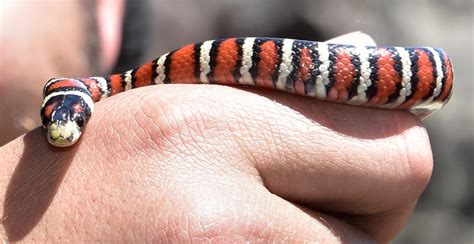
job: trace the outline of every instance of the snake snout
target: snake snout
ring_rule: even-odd
[[[48,141],[54,146],[65,147],[72,145],[79,139],[86,120],[86,116],[84,112],[79,110],[76,108],[62,104],[57,106],[52,113],[50,120],[44,126],[48,130],[47,137]]]
[[[81,129],[75,121],[66,120],[68,121],[63,121],[51,122],[47,127],[47,138],[50,144],[60,147],[66,147],[74,144],[80,137],[81,133]]]

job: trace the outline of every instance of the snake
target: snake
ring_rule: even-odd
[[[43,90],[43,100],[40,113],[43,128],[47,131],[47,139],[50,144],[57,147],[66,147],[74,145],[79,139],[94,111],[94,103],[127,90],[155,84],[211,84],[231,86],[255,87],[281,91],[322,101],[359,106],[407,110],[423,119],[439,110],[451,97],[454,78],[452,63],[446,52],[440,48],[424,47],[401,47],[361,46],[282,38],[250,37],[211,40],[188,45],[165,54],[138,67],[125,72],[104,77],[70,78],[54,78],[47,81]]]

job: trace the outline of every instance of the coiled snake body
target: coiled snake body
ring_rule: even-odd
[[[448,100],[451,94],[453,83],[453,74],[451,61],[443,50],[435,48],[369,47],[334,44],[300,40],[273,38],[232,38],[220,40],[215,40],[186,46],[164,55],[135,69],[108,77],[70,78],[57,78],[47,81],[43,91],[44,99],[41,110],[42,125],[48,131],[47,138],[52,145],[62,147],[73,145],[79,138],[93,112],[95,102],[124,91],[143,86],[172,83],[211,84],[253,86],[279,90],[325,101],[390,109],[406,109],[421,117],[425,117],[441,108]]]

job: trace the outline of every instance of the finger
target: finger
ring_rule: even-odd
[[[301,203],[319,210],[342,213],[356,216],[346,218],[349,222],[355,224],[381,242],[389,241],[399,232],[410,214],[418,198],[428,183],[432,170],[432,158],[428,136],[417,118],[407,112],[399,111],[387,111],[320,103],[284,95],[275,97],[270,94],[269,99],[282,103],[284,112],[287,108],[294,110],[287,113],[274,111],[274,117],[268,114],[272,109],[266,109],[265,125],[272,132],[250,132],[254,139],[240,144],[247,146],[247,152],[257,167],[265,185],[272,192],[288,200]],[[252,120],[249,115],[248,124],[256,124]],[[266,149],[258,150],[259,146]]]
[[[374,40],[367,34],[364,33],[360,31],[355,31],[357,32],[353,32],[336,37],[326,41],[328,43],[341,44],[354,45],[371,46],[375,46],[376,44]]]

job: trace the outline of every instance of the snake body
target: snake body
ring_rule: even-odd
[[[414,48],[394,47],[370,47],[333,44],[321,42],[275,38],[229,38],[188,45],[166,54],[139,67],[122,73],[104,77],[74,78],[56,78],[48,80],[43,91],[44,99],[41,110],[42,125],[48,132],[47,138],[52,145],[62,147],[73,145],[79,138],[94,110],[94,103],[124,91],[148,85],[176,83],[203,84],[215,84],[235,86],[253,86],[283,91],[324,101],[390,109],[405,109],[421,117],[425,117],[441,108],[448,100],[451,94],[453,85],[453,73],[451,61],[442,49],[427,47]]]

